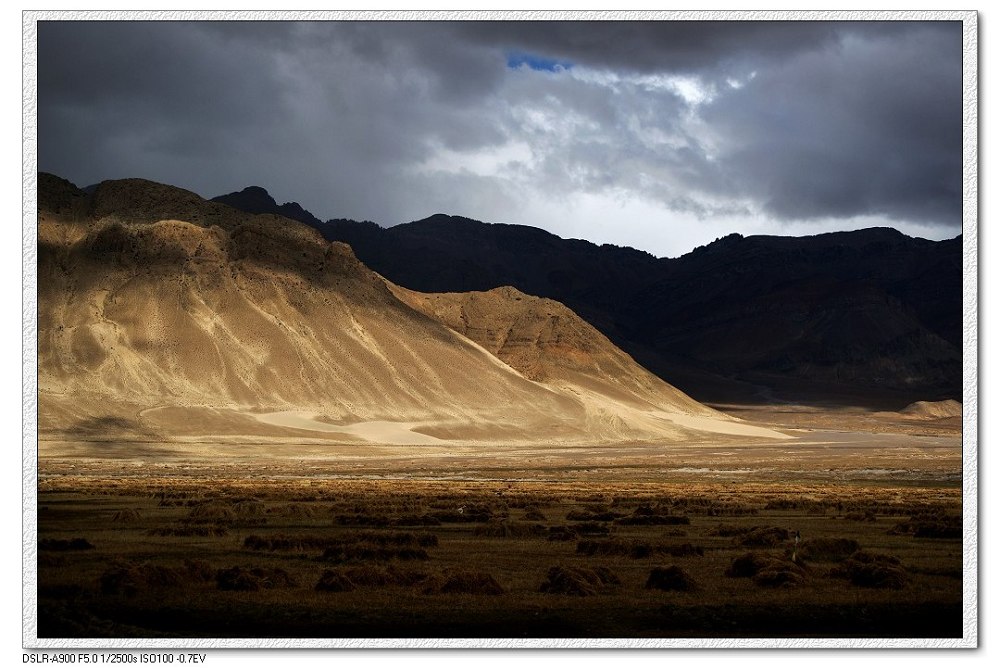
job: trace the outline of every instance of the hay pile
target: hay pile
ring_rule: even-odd
[[[890,555],[856,551],[839,566],[830,572],[831,577],[848,579],[852,584],[861,587],[883,589],[902,589],[909,582],[909,576],[898,557]]]
[[[727,576],[736,577],[751,578],[755,584],[764,587],[793,587],[800,584],[805,580],[807,572],[802,566],[788,559],[774,555],[750,552],[734,559],[726,573]]]
[[[546,579],[539,588],[540,592],[576,596],[593,596],[607,586],[620,585],[620,579],[605,567],[596,567],[592,568],[580,567],[552,566],[548,571]]]
[[[656,567],[651,570],[645,585],[645,589],[655,589],[667,591],[696,591],[699,587],[697,583],[684,569],[675,565],[665,567]]]

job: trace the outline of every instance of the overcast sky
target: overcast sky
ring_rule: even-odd
[[[940,239],[960,234],[962,209],[962,35],[960,23],[685,22],[563,23],[215,23],[57,22],[38,25],[38,167],[84,186],[111,178],[142,177],[181,186],[209,198],[253,185],[265,186],[279,203],[295,200],[320,218],[348,217],[392,225],[443,212],[489,221],[537,226],[563,236],[631,246],[672,257],[731,232],[799,235],[888,224],[912,235]]]

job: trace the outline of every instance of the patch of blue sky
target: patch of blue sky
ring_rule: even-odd
[[[507,53],[507,67],[510,69],[518,69],[525,65],[534,71],[556,72],[567,70],[573,67],[573,63],[569,61],[555,59],[519,51],[512,51]]]

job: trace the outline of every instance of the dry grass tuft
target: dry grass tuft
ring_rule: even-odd
[[[142,515],[138,509],[122,509],[117,511],[116,511],[112,517],[113,522],[124,525],[130,525],[138,523],[142,520]]]
[[[402,559],[426,559],[426,557],[404,557],[409,554],[403,549],[412,549],[419,555],[424,547],[433,547],[438,545],[438,536],[430,533],[366,531],[355,531],[338,537],[323,535],[294,535],[276,534],[267,536],[249,535],[244,540],[244,547],[251,550],[266,551],[303,551],[313,549],[321,549],[327,551],[331,557],[337,554],[352,555],[360,555],[373,550],[372,555],[381,554],[390,555],[394,550],[400,554]]]
[[[619,512],[614,512],[606,508],[599,508],[591,507],[590,509],[582,510],[576,509],[567,513],[566,519],[570,521],[582,521],[586,522],[597,521],[601,521],[606,522],[613,521],[626,515]]]
[[[771,547],[776,546],[789,539],[789,530],[776,527],[753,527],[745,533],[738,536],[735,541],[736,545],[747,547]]]
[[[123,595],[127,597],[132,597],[143,591],[154,588],[175,588],[183,585],[186,580],[194,580],[187,572],[172,568],[148,563],[125,563],[113,566],[103,572],[99,579],[100,591],[106,595]]]
[[[550,541],[573,541],[579,539],[579,534],[575,529],[564,526],[553,526],[549,528],[547,540]]]
[[[95,548],[93,544],[85,538],[77,538],[69,539],[44,539],[39,541],[39,550],[52,551],[70,551],[91,550]]]
[[[690,525],[690,520],[689,516],[647,514],[618,518],[613,524],[627,526],[650,526],[673,525]]]
[[[367,543],[382,546],[407,546],[434,547],[438,546],[438,536],[432,533],[363,531],[345,535],[345,542],[358,543]]]
[[[733,525],[722,523],[708,533],[710,536],[731,537],[737,537],[745,535],[757,527],[755,526],[745,526]]]
[[[304,504],[294,503],[293,504],[281,505],[274,507],[270,507],[267,511],[268,515],[291,519],[312,519],[319,515],[319,511],[315,507]]]
[[[652,569],[647,579],[645,586],[646,589],[657,589],[667,591],[694,591],[700,589],[695,580],[681,567],[674,565],[667,567],[656,567]]]
[[[797,557],[809,561],[832,562],[843,560],[860,549],[859,543],[855,540],[847,538],[813,538],[803,541],[797,550]]]
[[[597,555],[620,555],[638,559],[646,558],[655,555],[669,555],[674,557],[691,556],[696,555],[700,556],[704,554],[704,549],[700,546],[696,546],[689,543],[677,544],[668,544],[653,542],[645,542],[629,539],[614,538],[605,540],[588,540],[580,541],[577,546],[577,553],[590,556]]]
[[[405,514],[398,516],[379,515],[361,512],[350,515],[341,514],[336,517],[336,524],[344,526],[371,527],[405,527],[438,526],[443,523],[438,514]],[[476,522],[467,519],[454,519],[446,522]],[[456,513],[456,517],[461,515]]]
[[[346,571],[344,575],[352,583],[357,586],[376,587],[383,587],[398,584],[395,575],[387,568],[382,566],[364,565]]]
[[[621,585],[621,580],[605,567],[586,568],[580,567],[553,566],[548,571],[546,581],[540,586],[539,591],[544,593],[577,596],[593,596],[606,586]]]
[[[800,585],[805,579],[805,571],[790,561],[782,565],[775,565],[759,572],[753,577],[753,581],[756,585],[764,587],[794,587]]]
[[[800,584],[806,576],[806,572],[803,567],[788,559],[770,554],[761,554],[750,552],[734,559],[726,572],[726,576],[735,577],[752,578],[755,584],[766,587],[790,587]]]
[[[266,511],[264,505],[257,501],[245,501],[234,504],[229,504],[219,501],[200,502],[191,507],[186,517],[182,519],[182,523],[195,524],[213,524],[232,527],[244,527],[259,526],[267,524]]]
[[[605,536],[609,535],[611,530],[606,524],[598,522],[582,522],[568,526],[580,535],[589,536]]]
[[[224,527],[216,525],[217,526],[194,526],[152,528],[146,531],[147,536],[166,536],[189,537],[193,536],[204,537],[222,537],[228,535],[228,530]]]
[[[214,579],[217,572],[210,564],[202,560],[198,560],[184,559],[184,570],[189,579],[195,581],[210,581]]]
[[[267,568],[235,566],[227,569],[221,569],[215,574],[218,590],[245,591],[253,591],[266,589],[295,587],[296,583],[284,569],[278,568]]]
[[[768,565],[774,556],[763,555],[756,553],[750,552],[733,559],[732,563],[725,573],[727,576],[737,578],[747,578],[752,577]]]
[[[345,573],[346,577],[357,586],[374,587],[397,586],[411,586],[428,578],[428,574],[420,571],[400,569],[393,565],[387,566],[363,565],[349,569]]]
[[[422,591],[426,594],[436,594],[440,593],[453,594],[498,595],[504,594],[504,590],[492,575],[483,572],[459,570],[430,577],[424,581]]]
[[[344,592],[356,589],[355,584],[345,574],[340,571],[330,570],[325,570],[320,577],[314,588],[316,591],[331,592]]]
[[[902,589],[909,581],[909,575],[897,557],[885,554],[870,553],[865,551],[857,551],[848,558],[839,566],[830,572],[831,577],[848,579],[852,584],[862,587],[880,589]]]
[[[230,505],[216,502],[204,502],[192,507],[185,518],[185,522],[194,523],[230,523],[236,520],[237,517],[235,512]]]
[[[411,547],[378,546],[366,544],[345,544],[326,547],[320,559],[328,561],[338,562],[407,560],[429,560],[429,555],[423,548]]]
[[[527,523],[507,521],[494,521],[479,527],[474,530],[474,535],[478,536],[502,538],[519,538],[542,537],[546,536],[547,532],[547,528],[543,525],[535,523]]]
[[[924,514],[912,517],[908,521],[898,524],[889,530],[889,534],[902,535],[910,535],[916,538],[944,538],[948,539],[963,538],[963,525],[961,516],[950,516],[943,514]]]

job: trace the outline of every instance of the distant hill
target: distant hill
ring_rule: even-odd
[[[250,186],[241,191],[215,197],[211,201],[225,204],[248,213],[259,214],[272,214],[298,221],[317,229],[323,224],[319,219],[295,202],[290,202],[280,205],[273,199],[266,189],[258,186]]]
[[[486,291],[508,284],[529,295],[554,299],[570,307],[644,366],[704,401],[726,402],[762,399],[868,400],[876,406],[926,399],[961,398],[962,264],[961,237],[939,242],[911,238],[889,227],[800,237],[730,235],[675,259],[661,258],[633,249],[563,238],[533,227],[485,223],[467,218],[442,214],[385,229],[373,223],[338,219],[312,224],[326,239],[347,242],[364,263],[397,284],[422,292]]]
[[[316,442],[444,446],[450,443],[596,444],[717,439],[720,433],[783,439],[780,433],[747,425],[702,405],[640,367],[565,306],[505,289],[484,296],[426,295],[395,286],[360,262],[345,243],[325,241],[313,228],[274,214],[249,214],[177,188],[138,179],[105,181],[89,194],[56,177],[40,173],[38,237],[38,376],[39,430],[42,438],[142,441],[181,439],[312,443]],[[489,344],[502,329],[504,346]],[[465,314],[457,328],[452,307]]]

